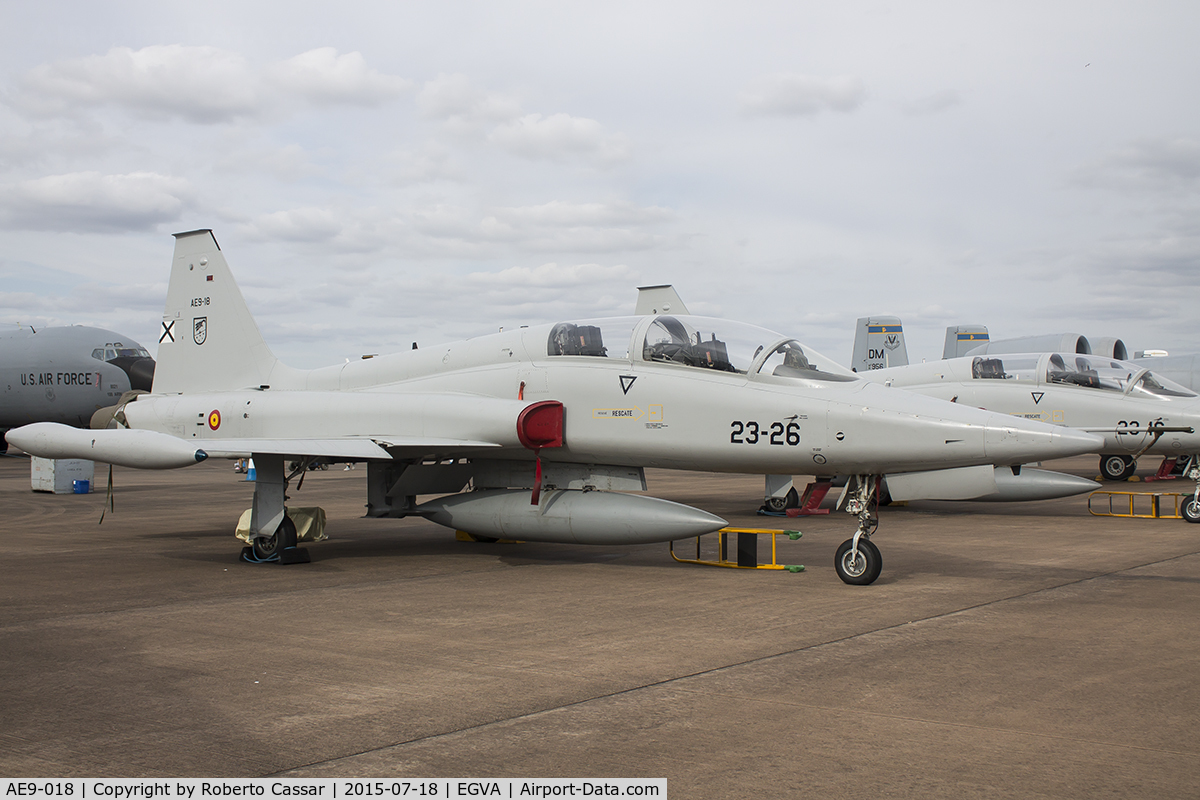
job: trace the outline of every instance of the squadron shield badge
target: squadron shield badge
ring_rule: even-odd
[[[198,345],[203,345],[207,337],[207,317],[193,318],[193,336],[194,342]]]

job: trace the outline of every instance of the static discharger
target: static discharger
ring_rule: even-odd
[[[803,536],[800,531],[725,527],[717,531],[719,557],[715,560],[702,558],[701,547],[702,535],[696,537],[696,555],[695,559],[678,557],[674,549],[674,541],[669,544],[671,556],[677,562],[729,568],[783,570],[793,573],[805,571],[804,565],[786,565],[778,563],[776,538],[781,535],[787,535],[790,540],[798,540]],[[759,534],[771,535],[771,563],[759,565],[757,553],[757,538]],[[732,561],[728,557],[728,548],[729,534],[737,534],[737,559]]]

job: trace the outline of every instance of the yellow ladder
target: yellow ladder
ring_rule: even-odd
[[[1156,519],[1182,519],[1180,511],[1180,498],[1189,496],[1193,493],[1155,492],[1102,491],[1094,491],[1088,498],[1088,510],[1092,515],[1131,518]],[[1149,498],[1150,513],[1138,513],[1135,504],[1136,498]],[[1114,509],[1114,497],[1128,498],[1128,513]],[[1108,502],[1107,509],[1096,510],[1093,506],[1093,502],[1098,496],[1106,497]],[[1173,510],[1168,514],[1162,513],[1164,509],[1162,499],[1167,497],[1172,498]],[[1146,505],[1142,502],[1143,511]]]
[[[787,565],[778,563],[776,538],[781,535],[786,535],[789,540],[799,540],[802,535],[799,531],[726,527],[715,532],[718,538],[718,559],[701,559],[701,536],[696,536],[696,558],[681,558],[674,552],[674,542],[669,542],[669,548],[672,558],[677,562],[729,568],[785,570],[794,573],[805,571],[804,565]],[[771,535],[771,563],[759,565],[757,555],[757,538],[759,534]],[[737,558],[733,560],[728,559],[728,548],[729,534],[737,534]]]

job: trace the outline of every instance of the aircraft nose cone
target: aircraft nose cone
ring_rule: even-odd
[[[1051,442],[1063,452],[1060,457],[1065,457],[1100,452],[1105,442],[1104,438],[1095,434],[1067,427],[1058,427],[1054,432]]]
[[[1022,419],[1002,414],[992,414],[986,427],[986,453],[997,464],[1015,464],[1069,457],[1082,454],[1099,452],[1105,442],[1102,437],[1067,427],[1050,425],[1040,422]]]

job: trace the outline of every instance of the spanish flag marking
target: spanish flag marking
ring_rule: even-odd
[[[208,417],[208,424],[210,428],[215,431],[219,428],[221,421],[221,416],[219,410],[212,410]]]

